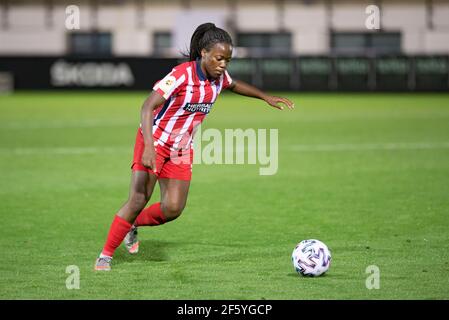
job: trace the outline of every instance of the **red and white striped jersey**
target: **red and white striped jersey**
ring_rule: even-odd
[[[221,91],[231,85],[232,80],[227,71],[215,80],[208,80],[201,69],[199,60],[183,63],[173,68],[171,72],[153,86],[153,90],[156,91],[166,99],[165,103],[159,106],[154,110],[153,137],[155,143],[169,148],[172,150],[190,149],[195,131],[195,130],[202,122],[211,109]]]

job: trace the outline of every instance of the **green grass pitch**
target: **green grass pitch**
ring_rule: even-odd
[[[259,176],[260,165],[195,165],[187,207],[179,219],[162,226],[140,229],[141,251],[137,256],[130,256],[122,246],[117,250],[110,273],[94,273],[93,264],[102,247],[114,214],[127,198],[133,147],[140,109],[146,93],[104,92],[81,93],[69,92],[27,93],[0,96],[0,164],[1,176],[0,299],[15,299],[449,299],[449,95],[367,94],[284,94],[297,104],[294,112],[271,109],[260,101],[231,94],[221,96],[201,128],[279,129],[279,164],[277,175]],[[329,272],[320,278],[301,278],[294,271],[290,259],[295,243],[308,238],[317,238],[326,243],[332,251],[333,259]],[[67,269],[71,264],[80,268],[80,289],[66,289]],[[380,288],[368,290],[366,268],[373,265],[380,269]],[[152,202],[160,200],[157,187]]]

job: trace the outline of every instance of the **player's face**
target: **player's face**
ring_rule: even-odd
[[[232,57],[232,45],[225,43],[217,43],[208,51],[203,49],[201,53],[202,55],[202,65],[206,72],[208,77],[216,79],[222,75],[226,69]]]

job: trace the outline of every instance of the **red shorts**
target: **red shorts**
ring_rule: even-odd
[[[193,149],[185,150],[182,152],[172,151],[166,147],[158,145],[155,147],[156,155],[156,166],[157,172],[144,166],[143,165],[141,160],[145,146],[142,132],[139,127],[136,137],[136,140],[134,150],[133,162],[131,168],[134,171],[146,171],[155,175],[159,178],[166,178],[184,180],[191,180],[193,159]]]

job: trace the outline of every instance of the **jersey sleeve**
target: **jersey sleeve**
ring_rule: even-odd
[[[222,88],[225,89],[227,89],[230,85],[231,87],[231,85],[233,81],[231,77],[227,71],[226,69],[223,77],[223,84]]]
[[[166,99],[167,99],[172,95],[178,92],[182,88],[186,81],[185,70],[181,69],[173,68],[171,72],[165,76],[162,80],[158,81],[153,87],[153,90],[157,92],[161,95]]]

